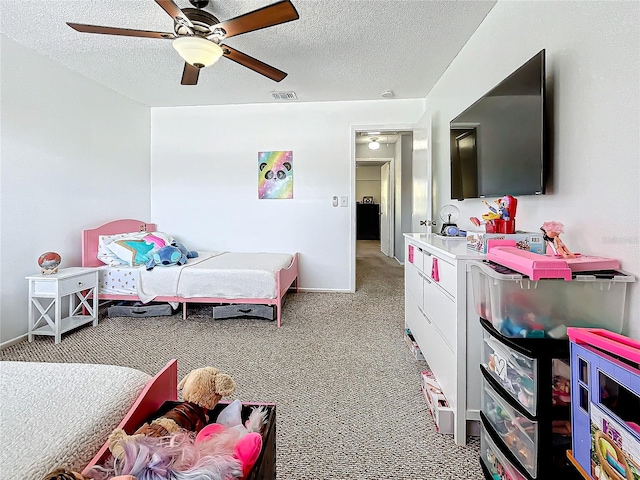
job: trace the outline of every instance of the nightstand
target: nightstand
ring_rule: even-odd
[[[98,278],[98,271],[94,268],[72,267],[59,270],[56,274],[49,275],[39,274],[26,277],[29,282],[29,330],[28,339],[31,343],[35,335],[45,335],[54,336],[56,344],[60,342],[62,334],[90,322],[96,327],[98,323],[98,296],[97,292]],[[63,302],[68,302],[68,314],[63,317]]]

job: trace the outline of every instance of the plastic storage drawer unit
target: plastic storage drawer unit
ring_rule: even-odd
[[[574,274],[571,282],[560,279],[546,279],[534,281],[506,267],[494,263],[474,261],[471,265],[475,309],[479,316],[490,321],[496,329],[505,336],[516,337],[541,337],[566,338],[566,327],[584,327],[603,328],[620,333],[623,325],[627,284],[636,280],[632,275],[619,271],[581,272]]]

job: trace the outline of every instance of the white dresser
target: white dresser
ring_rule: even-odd
[[[454,414],[454,441],[459,445],[465,445],[467,434],[478,432],[480,401],[480,352],[482,341],[482,332],[478,316],[475,312],[468,260],[484,259],[484,255],[468,250],[464,239],[448,238],[433,234],[416,234],[405,234],[405,326],[410,329],[436,379],[440,385]],[[467,421],[476,421],[471,425],[467,426]]]

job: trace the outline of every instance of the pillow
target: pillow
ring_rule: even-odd
[[[174,242],[174,238],[169,234],[162,232],[147,232],[143,231],[108,235],[100,235],[98,241],[98,247],[97,258],[108,266],[132,266],[141,264],[147,261],[141,262],[141,257],[135,264],[135,257],[133,249],[150,257],[157,249],[161,248],[163,241],[167,246]],[[135,244],[127,246],[122,244],[114,245],[114,242],[123,241],[127,240],[134,241],[141,241],[151,246],[151,248]]]
[[[145,264],[149,260],[149,256],[152,252],[156,244],[147,242],[143,239],[126,238],[124,239],[114,241],[107,245],[107,248],[117,256],[120,260],[124,261],[126,265],[135,266]]]
[[[121,259],[113,252],[108,247],[109,244],[114,241],[126,238],[135,238],[139,239],[144,237],[148,232],[133,232],[131,233],[125,233],[110,235],[100,235],[98,239],[98,244],[97,257],[100,261],[109,266],[124,266],[129,265]]]

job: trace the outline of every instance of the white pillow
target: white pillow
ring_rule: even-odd
[[[133,232],[131,233],[126,233],[111,235],[100,235],[98,239],[98,245],[97,258],[102,262],[109,266],[125,266],[129,265],[108,248],[108,245],[114,241],[127,238],[142,239],[148,232]]]

